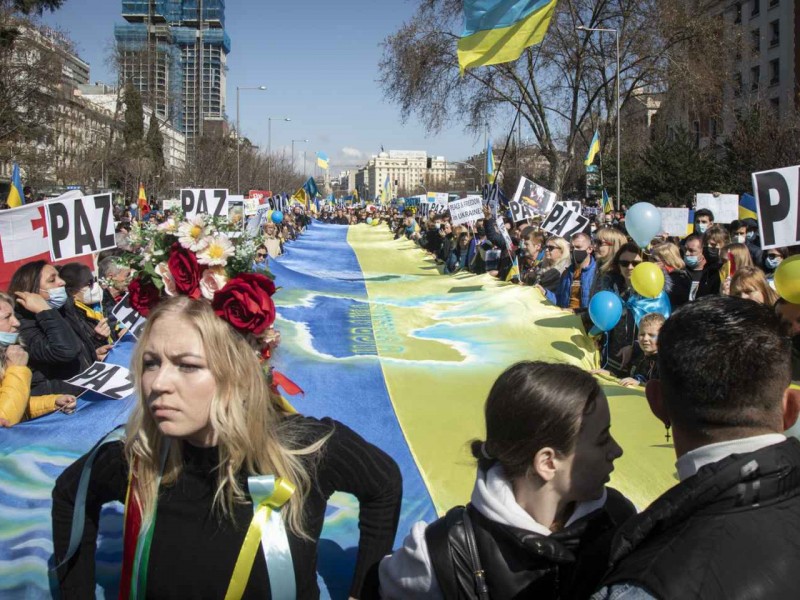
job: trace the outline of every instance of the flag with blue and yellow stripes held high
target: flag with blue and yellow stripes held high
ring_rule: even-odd
[[[526,48],[541,43],[547,31],[556,6],[556,0],[464,0],[465,27],[457,47],[459,66],[462,75],[466,69],[515,61]]]
[[[755,196],[746,193],[741,196],[739,203],[738,214],[740,220],[748,218],[758,220],[758,217]]]
[[[489,184],[493,184],[495,180],[496,176],[495,171],[495,165],[492,146],[491,140],[489,140],[487,146],[486,167],[487,179]]]
[[[505,282],[511,282],[514,278],[519,279],[520,277],[518,258],[515,253],[513,257],[512,265],[506,277]]]
[[[599,131],[595,131],[594,135],[590,144],[587,155],[585,159],[585,165],[588,166],[592,164],[596,156],[600,151],[600,144]]]
[[[381,200],[382,204],[388,204],[391,199],[391,186],[390,177],[387,173],[383,186],[381,190]]]
[[[604,187],[602,194],[602,209],[604,214],[608,214],[614,210],[614,206],[609,197],[607,190]]]
[[[24,196],[19,167],[18,162],[13,164],[11,183],[8,194],[6,203],[9,208],[12,208],[20,206],[25,203]]]
[[[318,166],[326,171],[329,167],[329,159],[326,153],[322,151],[318,151],[316,155],[317,161]]]

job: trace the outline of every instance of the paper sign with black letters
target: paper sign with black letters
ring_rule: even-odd
[[[473,223],[478,220],[484,218],[482,197],[477,195],[472,195],[462,199],[451,201],[448,206],[451,216],[452,225],[459,225],[469,223]]]
[[[689,215],[689,208],[665,208],[659,207],[658,209],[661,215],[662,223],[662,232],[670,236],[675,236],[683,238],[687,236],[687,231]]]
[[[121,400],[132,394],[135,389],[130,371],[124,367],[100,362],[96,362],[83,372],[67,381],[67,383],[92,391],[116,400]]]
[[[525,203],[513,200],[509,201],[509,206],[512,216],[515,223],[532,219],[535,215],[529,206]]]
[[[228,189],[181,189],[181,206],[186,219],[190,219],[199,214],[207,214],[213,217],[225,217],[228,213],[228,202],[227,204],[228,193]]]
[[[98,252],[116,247],[111,194],[99,194],[48,203],[46,212],[50,246],[51,259],[55,261],[72,258]]]
[[[573,211],[579,213],[577,214],[582,214],[583,206],[580,201],[559,201],[559,203],[565,205]]]
[[[754,194],[756,198],[756,204],[762,250],[800,245],[800,192],[797,187],[800,183],[800,166],[771,170],[752,174]]]
[[[122,329],[127,329],[129,333],[138,339],[145,324],[146,320],[140,313],[130,306],[130,299],[129,294],[126,294],[117,305],[112,308],[111,313],[116,319]]]
[[[542,223],[542,229],[550,233],[564,238],[569,241],[571,237],[577,233],[588,231],[590,227],[590,220],[577,213],[561,203],[557,203]]]

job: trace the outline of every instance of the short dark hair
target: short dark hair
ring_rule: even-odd
[[[39,293],[40,287],[41,274],[43,270],[49,263],[44,260],[40,260],[27,263],[19,267],[12,276],[9,286],[8,293],[11,297],[16,299],[15,292],[24,292]]]
[[[712,211],[708,209],[703,208],[696,211],[695,214],[695,222],[701,217],[709,217],[712,222],[714,221],[714,216]]]
[[[691,241],[699,241],[702,247],[703,241],[703,236],[702,236],[698,234],[694,233],[687,236],[684,240],[684,248]]]
[[[93,274],[90,268],[86,265],[76,262],[65,264],[59,271],[59,276],[64,280],[67,293],[70,295],[91,284],[93,278]]]
[[[659,369],[665,406],[671,420],[696,430],[708,431],[725,428],[755,428],[772,427],[781,414],[782,397],[791,380],[790,343],[786,327],[771,308],[749,300],[727,296],[709,296],[679,308],[666,322],[659,332]]]
[[[502,465],[507,477],[512,480],[526,474],[536,453],[544,447],[550,447],[562,454],[568,454],[574,450],[581,427],[583,416],[592,411],[602,391],[598,383],[592,375],[575,366],[534,361],[524,361],[512,365],[497,378],[490,392],[485,405],[486,442],[472,441],[472,452],[482,469],[487,469],[495,461]]]

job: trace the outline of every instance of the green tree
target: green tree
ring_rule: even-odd
[[[154,111],[152,112],[146,140],[148,151],[153,162],[155,168],[157,172],[161,172],[165,166],[163,136],[160,130],[159,122]]]
[[[125,86],[124,97],[125,109],[124,120],[123,137],[126,148],[132,151],[139,151],[144,135],[144,116],[141,95],[130,80]]]

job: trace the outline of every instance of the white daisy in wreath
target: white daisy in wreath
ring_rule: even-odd
[[[205,238],[205,248],[197,254],[198,263],[210,266],[225,266],[229,258],[235,255],[235,248],[227,236],[223,235],[217,235],[215,236],[209,236]]]
[[[179,243],[185,248],[193,252],[198,252],[204,250],[209,242],[207,240],[210,230],[207,226],[205,218],[201,215],[197,215],[188,221],[185,221],[179,225],[177,234]]]

